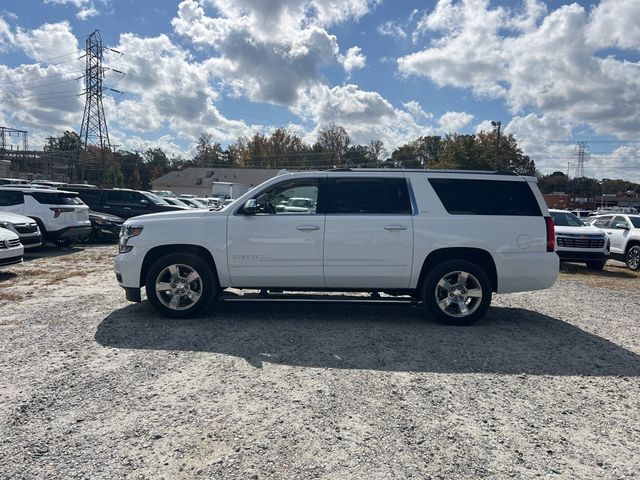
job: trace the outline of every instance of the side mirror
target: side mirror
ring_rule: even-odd
[[[243,207],[243,214],[248,215],[254,215],[258,212],[258,208],[256,199],[250,199],[245,202],[245,203]]]
[[[629,230],[629,226],[625,223],[618,223],[613,227],[616,229]]]
[[[144,199],[143,199],[139,201],[140,205],[144,207],[148,207],[150,203],[148,200]]]

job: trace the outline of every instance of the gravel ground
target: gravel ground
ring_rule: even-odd
[[[572,266],[552,290],[497,296],[487,317],[471,328],[450,328],[425,319],[420,309],[406,305],[376,305],[225,303],[202,319],[180,321],[158,318],[147,304],[129,304],[114,280],[111,259],[115,247],[40,251],[23,265],[3,269],[0,275],[0,478],[151,478],[385,478],[634,478],[640,476],[640,277],[616,265],[597,275]]]

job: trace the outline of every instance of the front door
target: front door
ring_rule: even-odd
[[[229,214],[227,235],[228,241],[228,261],[232,285],[238,287],[324,287],[322,265],[325,215],[317,213],[319,183],[317,178],[299,178],[294,180],[287,180],[268,187],[255,197],[258,209],[256,214],[248,215],[244,213],[242,208]]]
[[[322,190],[327,199],[321,203],[326,212],[324,258],[324,273],[326,286],[332,288],[407,288],[410,282],[413,254],[413,232],[412,211],[407,182],[401,173],[394,176],[387,174],[383,178],[363,173],[362,177],[341,177],[337,174],[330,174]]]
[[[620,216],[615,216],[612,221],[609,231],[611,242],[611,252],[620,253],[624,254],[624,248],[626,243],[626,239],[630,232],[630,225],[624,217]]]

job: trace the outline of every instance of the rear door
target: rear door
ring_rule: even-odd
[[[377,175],[342,176],[331,173],[322,187],[323,197],[322,209],[326,212],[324,254],[324,274],[326,286],[332,288],[407,288],[410,282],[413,254],[413,235],[412,208],[406,179],[402,172],[388,174],[384,177]]]

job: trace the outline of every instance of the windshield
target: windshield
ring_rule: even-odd
[[[585,226],[583,222],[577,217],[571,213],[567,212],[550,212],[555,226],[581,227]]]
[[[152,193],[148,192],[142,192],[145,197],[146,197],[152,202],[157,205],[168,205],[168,203],[166,202],[160,197]]]
[[[629,219],[635,228],[640,228],[640,217],[638,217],[630,216]]]

